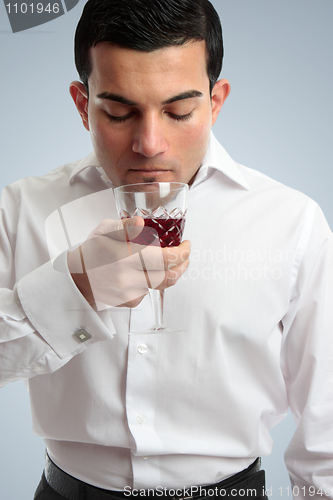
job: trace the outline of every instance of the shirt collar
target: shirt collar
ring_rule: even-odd
[[[248,183],[241,173],[237,163],[232,159],[223,147],[217,140],[212,131],[211,132],[209,145],[201,166],[198,171],[191,187],[193,187],[202,182],[213,174],[217,170],[239,185],[248,190],[250,188]]]
[[[241,173],[237,163],[231,158],[223,147],[218,141],[212,132],[211,132],[209,145],[201,166],[198,171],[191,187],[195,186],[202,182],[213,174],[215,170],[219,171],[237,184],[246,189],[249,189],[249,185]],[[73,170],[70,177],[70,183],[72,184],[77,176],[85,169],[93,167],[97,169],[101,176],[106,182],[111,183],[97,159],[94,150],[83,160],[79,161]]]
[[[101,174],[102,175],[103,170],[100,166],[95,153],[93,150],[86,158],[78,162],[77,164],[72,171],[70,177],[70,184],[74,184],[73,183],[75,179],[82,171],[87,169],[88,168],[97,168],[97,169]]]

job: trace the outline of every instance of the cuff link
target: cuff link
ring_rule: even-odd
[[[73,335],[76,339],[78,342],[83,343],[92,338],[92,335],[88,333],[85,329],[78,329]]]

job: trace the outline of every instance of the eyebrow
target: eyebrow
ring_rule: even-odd
[[[112,93],[106,92],[97,95],[97,98],[111,100],[129,106],[137,106],[138,104],[133,101],[127,99],[120,95]],[[191,98],[203,96],[202,92],[195,90],[187,91],[174,96],[167,100],[161,103],[164,105],[172,104],[174,102]]]
[[[111,100],[111,101],[115,101],[128,106],[133,106],[137,105],[136,103],[125,98],[120,95],[112,93],[107,92],[103,92],[103,93],[97,95],[97,98]]]
[[[177,101],[191,98],[204,96],[203,95],[202,92],[201,92],[194,90],[193,91],[189,91],[181,93],[167,100],[162,103],[163,105],[170,104]]]

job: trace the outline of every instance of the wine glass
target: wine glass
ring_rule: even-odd
[[[150,183],[140,183],[127,185],[115,188],[114,192],[117,208],[120,218],[126,218],[139,216],[144,219],[145,227],[151,227],[154,231],[146,232],[143,230],[132,242],[144,245],[153,243],[154,236],[159,238],[160,246],[165,247],[177,246],[180,244],[184,228],[187,205],[186,206],[187,199],[188,185],[183,183],[175,182],[152,182]],[[147,280],[152,306],[154,324],[148,331],[152,333],[167,333],[176,331],[165,327],[163,323],[163,310],[164,290],[160,291],[149,287],[149,280]]]

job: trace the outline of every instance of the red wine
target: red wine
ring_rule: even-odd
[[[161,247],[178,246],[181,242],[183,232],[185,223],[185,218],[176,218],[178,219],[171,218],[167,219],[158,217],[156,218],[144,218],[145,227],[150,227],[154,229],[154,231],[146,231],[143,229],[139,236],[132,240],[133,243],[137,243],[143,245],[150,245],[156,238],[156,231],[160,241]]]

